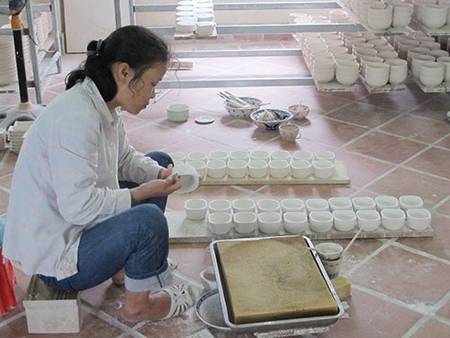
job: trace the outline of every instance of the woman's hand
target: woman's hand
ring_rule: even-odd
[[[167,178],[171,176],[173,171],[173,165],[171,164],[169,164],[167,168],[164,168],[160,170],[158,177],[159,179],[163,179]]]
[[[168,195],[177,190],[181,187],[181,181],[179,177],[175,175],[172,175],[163,179],[158,179],[147,182],[142,184],[137,187],[130,190],[132,201],[134,203],[140,202],[149,198],[155,197],[164,196]]]

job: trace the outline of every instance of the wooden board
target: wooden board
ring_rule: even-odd
[[[314,80],[314,82],[316,89],[320,92],[352,92],[356,87],[356,85],[347,86],[343,85],[336,80],[331,81],[326,83],[321,83]]]
[[[382,93],[391,92],[402,91],[406,89],[406,85],[404,84],[400,84],[395,86],[390,84],[389,83],[384,86],[380,87],[373,87],[368,84],[365,78],[361,75],[361,79],[366,89],[370,94],[377,93]]]
[[[221,276],[232,322],[236,324],[241,324],[307,317],[334,315],[338,313],[338,307],[304,239],[300,237],[285,237],[271,239],[216,243]]]
[[[184,211],[167,211],[166,216],[168,221],[169,231],[169,237],[170,243],[208,243],[217,238],[223,239],[240,238],[244,236],[232,231],[228,234],[219,237],[209,232],[205,219],[198,221],[192,221],[187,219]],[[432,237],[434,232],[431,226],[422,231],[415,231],[405,225],[403,228],[397,231],[387,230],[381,227],[375,231],[371,232],[362,231],[358,237],[359,239],[379,238],[377,239],[386,238],[423,237]],[[326,233],[320,233],[314,232],[307,228],[304,234],[313,240],[351,239],[358,230],[357,227],[351,231],[343,232],[333,229]],[[253,234],[245,237],[267,237],[267,234],[256,232]],[[283,235],[290,235],[283,230],[278,234],[270,234],[270,236]]]
[[[255,185],[278,184],[286,184],[290,185],[297,184],[316,184],[314,185],[323,184],[350,184],[350,179],[347,174],[347,169],[342,161],[336,161],[335,173],[330,179],[323,179],[312,176],[304,179],[298,179],[293,177],[279,178],[273,178],[269,176],[260,179],[248,177],[242,178],[231,178],[226,176],[225,178],[218,179],[206,177],[202,180],[201,185]]]

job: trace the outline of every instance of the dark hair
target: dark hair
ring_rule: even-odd
[[[117,87],[111,71],[112,64],[116,62],[126,62],[135,72],[135,76],[133,80],[139,79],[145,71],[156,63],[168,63],[170,56],[169,49],[166,43],[159,37],[146,28],[141,26],[134,26],[130,25],[118,29],[111,33],[104,41],[100,40],[94,40],[89,43],[87,47],[87,59],[81,64],[79,68],[69,73],[66,78],[66,89],[69,89],[77,83],[82,81],[87,77],[91,78],[96,85],[105,102],[112,100],[117,92]]]

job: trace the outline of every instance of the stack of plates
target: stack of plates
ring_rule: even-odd
[[[10,150],[16,153],[20,153],[19,152],[24,140],[24,136],[27,131],[31,126],[33,122],[34,121],[16,121],[13,126],[11,126],[8,130],[8,137],[10,145]]]

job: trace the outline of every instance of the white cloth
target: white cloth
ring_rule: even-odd
[[[131,207],[131,197],[128,189],[120,189],[118,181],[123,180],[141,183],[156,179],[161,168],[158,163],[132,148],[128,143],[124,127],[119,115],[114,111],[110,111],[92,80],[87,79],[54,99],[29,130],[19,155],[14,172],[7,215],[3,253],[20,269],[27,274],[41,274],[63,279],[77,273],[78,247],[82,231]]]

